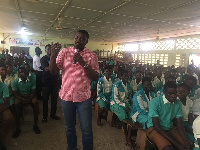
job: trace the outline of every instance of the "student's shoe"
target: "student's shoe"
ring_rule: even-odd
[[[55,115],[50,115],[51,118],[55,120],[61,120],[61,118]]]
[[[47,123],[47,119],[43,118],[42,121],[42,123]]]
[[[16,138],[20,135],[21,131],[21,129],[17,130],[16,130],[13,135],[13,136],[11,137]]]
[[[40,134],[41,132],[38,126],[37,125],[33,125],[33,130],[34,130],[36,134]]]

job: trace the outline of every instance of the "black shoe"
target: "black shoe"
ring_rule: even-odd
[[[43,118],[42,121],[42,123],[47,123],[47,119]]]
[[[17,130],[16,130],[13,135],[13,136],[11,137],[16,138],[20,135],[21,131],[21,129]]]
[[[41,132],[38,126],[36,125],[33,126],[33,130],[34,130],[36,134],[40,134]]]
[[[61,118],[55,115],[50,115],[51,118],[55,120],[61,120]]]

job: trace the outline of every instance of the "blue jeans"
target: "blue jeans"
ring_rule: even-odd
[[[77,144],[76,127],[75,129],[76,123],[76,111],[77,111],[80,124],[80,126],[82,133],[82,140],[83,150],[93,150],[93,141],[92,122],[92,103],[91,99],[89,99],[83,102],[74,102],[61,100],[62,108],[64,116],[65,124],[65,128],[68,146],[68,150],[77,150]]]

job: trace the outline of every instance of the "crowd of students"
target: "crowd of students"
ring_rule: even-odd
[[[133,147],[134,145],[131,139],[131,128],[128,128],[124,120],[130,120],[134,123],[138,122],[141,126],[150,140],[154,142],[159,149],[188,149],[199,149],[200,141],[200,88],[199,84],[200,78],[200,70],[191,65],[186,68],[182,67],[175,68],[174,66],[168,67],[164,67],[158,64],[154,65],[147,64],[143,65],[137,63],[133,65],[125,63],[118,63],[114,65],[113,61],[106,61],[99,63],[100,73],[98,83],[91,81],[91,97],[93,101],[96,101],[99,106],[97,121],[97,126],[102,126],[101,120],[107,118],[108,110],[113,112],[111,125],[116,127],[116,119],[118,119],[127,133],[125,133],[127,144]],[[41,131],[37,124],[38,120],[39,108],[38,100],[36,97],[36,77],[37,73],[33,71],[33,61],[31,57],[27,57],[24,52],[20,56],[9,55],[7,50],[0,55],[0,136],[0,147],[6,149],[3,144],[6,136],[15,118],[15,123],[16,129],[12,138],[17,138],[21,132],[20,118],[23,117],[23,108],[30,105],[33,109],[34,117],[33,130],[38,135]],[[43,102],[43,123],[47,123],[48,107],[47,109],[49,94],[56,95],[51,98],[56,100],[52,102],[53,106],[50,117],[57,120],[61,118],[55,115],[57,106],[58,82],[59,77],[50,76],[49,68],[50,44],[45,47],[47,55],[42,58],[42,62],[41,68],[45,77],[42,91],[46,93]],[[54,83],[54,85],[46,84],[48,83]],[[48,82],[54,80],[56,82]],[[57,92],[52,94],[52,91]]]
[[[23,52],[19,55],[8,54],[8,51],[3,51],[0,55],[0,150],[6,150],[6,147],[4,145],[4,141],[15,120],[15,127],[16,129],[12,136],[13,138],[17,138],[21,132],[21,124],[20,122],[24,115],[23,113],[24,107],[31,106],[33,110],[33,125],[32,130],[37,134],[41,133],[40,129],[38,126],[39,104],[36,92],[37,83],[37,71],[33,69],[34,61],[30,55],[27,55]],[[59,87],[59,80],[58,76],[54,76],[50,75],[49,66],[50,53],[51,45],[48,45],[44,48],[47,54],[37,63],[42,71],[43,76],[41,79],[42,85],[40,85],[40,89],[39,94],[44,93],[42,94],[43,106],[43,116],[42,123],[47,123],[48,109],[48,99],[51,94],[51,108],[50,117],[55,120],[60,120],[60,117],[56,116],[57,102]],[[41,49],[37,47],[35,50],[37,55],[38,50],[41,51]]]
[[[114,112],[112,119],[114,119],[116,115],[121,122],[124,129],[128,133],[125,133],[127,144],[134,148],[134,146],[131,135],[131,128],[127,129],[126,120],[130,120],[134,123],[139,123],[142,127],[149,140],[156,144],[156,145],[159,150],[178,149],[182,150],[185,149],[200,149],[200,122],[199,118],[200,112],[200,85],[199,87],[200,72],[199,68],[195,68],[192,64],[187,67],[180,67],[176,68],[173,66],[166,68],[159,64],[152,65],[148,64],[143,65],[139,64],[135,64],[117,63],[116,65],[112,65],[108,62],[105,61],[100,63],[100,67],[101,75],[96,86],[97,96],[96,103],[97,101],[99,107],[97,121],[97,125],[102,126],[101,119],[106,119],[107,112],[110,111]],[[95,87],[93,82],[91,82],[94,91]]]

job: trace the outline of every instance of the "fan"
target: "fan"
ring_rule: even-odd
[[[105,40],[103,38],[103,43],[99,45],[112,45],[104,42],[106,41]]]
[[[61,17],[59,15],[58,20],[58,25],[56,26],[56,30],[69,29],[71,29],[66,27],[61,27]]]

